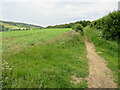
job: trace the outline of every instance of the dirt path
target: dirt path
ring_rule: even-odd
[[[89,61],[88,64],[89,62],[89,75],[87,79],[88,81],[88,88],[115,88],[116,86],[117,85],[113,82],[114,78],[113,80],[110,69],[107,67],[105,60],[98,55],[97,54],[95,51],[95,48],[93,44],[87,41],[87,39],[85,36],[85,42],[87,50],[87,57]]]

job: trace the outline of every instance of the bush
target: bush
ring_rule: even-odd
[[[79,32],[83,35],[84,34],[83,30],[83,26],[80,24],[76,24],[71,28],[77,32]]]
[[[76,32],[83,31],[83,26],[81,24],[77,24],[73,26],[72,29],[78,31]]]
[[[102,18],[92,22],[90,26],[91,27],[99,29],[101,29],[102,33],[102,37],[106,38],[108,40],[115,40],[116,41],[120,39],[119,35],[120,33],[120,11],[115,11],[106,16]]]

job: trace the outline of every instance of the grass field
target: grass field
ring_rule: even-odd
[[[2,49],[5,50],[9,49],[22,48],[20,47],[24,48],[22,47],[33,45],[37,43],[42,42],[49,40],[49,39],[59,35],[65,32],[69,32],[72,30],[70,29],[41,29],[39,30],[35,30],[21,31],[13,31],[5,32],[0,32],[1,33],[2,33],[2,43],[3,41],[2,45],[3,43],[2,47],[3,45]],[[57,31],[54,31],[55,30]]]
[[[97,53],[102,57],[107,60],[108,64],[108,66],[112,71],[113,75],[115,79],[115,82],[118,83],[119,83],[118,80],[118,71],[120,70],[120,66],[118,70],[118,43],[117,42],[109,41],[105,39],[100,36],[101,31],[99,30],[97,30],[89,27],[89,26],[85,28],[85,32],[88,38],[89,42],[90,42],[94,43],[96,50]]]
[[[76,87],[79,88],[83,88],[87,87],[87,81],[84,79],[87,77],[88,73],[88,65],[86,55],[86,48],[84,44],[84,37],[79,33],[73,33],[72,34],[71,29],[42,29],[44,30],[26,31],[21,31],[3,32],[3,86],[9,88],[13,87],[18,88],[35,88],[33,87],[40,88],[72,88]],[[72,83],[74,82],[74,78],[71,78],[74,76],[78,78],[82,78],[80,83],[76,84]],[[17,44],[20,48],[15,47]]]

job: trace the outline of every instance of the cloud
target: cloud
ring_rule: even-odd
[[[46,0],[24,0],[24,2],[18,2],[18,0],[9,0],[9,3],[8,0],[4,0],[4,2],[2,5],[2,9],[3,19],[5,20],[18,21],[32,23],[42,25],[44,26],[58,24],[62,23],[66,23],[79,20],[94,20],[100,18],[105,15],[112,11],[117,10],[117,2],[120,0],[73,0],[75,1],[71,0],[48,0],[50,1]],[[15,1],[17,2],[12,2]]]

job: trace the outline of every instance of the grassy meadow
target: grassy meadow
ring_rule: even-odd
[[[37,43],[42,42],[49,40],[49,39],[59,35],[65,32],[70,32],[71,30],[70,28],[66,29],[65,28],[63,29],[47,29],[33,30],[21,31],[23,30],[19,31],[12,31],[4,32],[0,32],[2,35],[2,45],[3,43],[2,48],[3,50],[14,49],[19,48],[23,47],[21,48],[28,46],[33,45]]]
[[[2,32],[3,38],[3,87],[8,88],[86,88],[87,86],[87,82],[85,78],[88,76],[88,61],[86,57],[86,48],[84,44],[84,37],[79,33],[73,33],[70,28],[66,28],[68,29],[44,29],[32,31],[33,30],[24,31],[20,31]],[[74,76],[78,78],[82,78],[80,83],[76,84],[72,83],[74,82],[74,78],[71,78]]]
[[[85,28],[85,32],[88,38],[88,41],[94,43],[96,50],[97,53],[107,61],[107,64],[108,66],[112,71],[115,81],[115,82],[120,84],[118,81],[118,71],[120,70],[120,66],[118,70],[118,42],[114,41],[109,41],[101,37],[101,31],[96,29],[90,28],[89,26]]]

